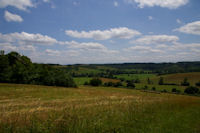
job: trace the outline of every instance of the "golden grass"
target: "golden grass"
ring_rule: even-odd
[[[52,122],[56,125],[61,123],[67,119],[73,119],[69,117],[74,117],[73,114],[79,118],[73,118],[74,120],[78,119],[82,120],[87,119],[89,120],[93,118],[100,120],[98,117],[106,112],[106,115],[115,115],[120,117],[116,119],[123,119],[123,112],[131,113],[129,109],[130,107],[133,112],[135,110],[134,114],[143,115],[138,112],[150,112],[149,116],[156,110],[164,112],[168,109],[173,109],[178,107],[178,110],[184,109],[188,109],[193,107],[200,106],[200,98],[191,96],[171,94],[161,93],[162,94],[157,94],[122,88],[102,87],[96,87],[82,86],[79,88],[73,88],[55,87],[34,85],[6,84],[0,84],[0,123],[9,123],[15,127],[24,127],[24,125],[30,125],[30,120],[32,120],[34,116],[37,116],[38,121],[44,121],[50,119],[52,116],[57,118]],[[107,119],[106,116],[101,116],[102,118]],[[67,113],[67,118],[64,117]],[[149,107],[149,110],[145,109]],[[53,116],[57,114],[59,116]]]

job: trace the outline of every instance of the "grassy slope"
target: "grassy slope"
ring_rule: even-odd
[[[112,132],[145,132],[152,133],[159,132],[166,133],[170,132],[183,133],[196,133],[200,131],[199,125],[200,123],[200,98],[196,97],[170,94],[158,94],[143,92],[136,90],[125,89],[121,88],[91,87],[69,88],[30,85],[0,84],[0,132],[41,132],[46,133],[50,132],[53,133],[60,132]]]
[[[190,85],[195,85],[196,82],[200,81],[200,72],[193,72],[189,73],[182,73],[172,74],[164,75],[162,76],[167,83],[175,83],[180,84],[184,79],[185,78],[189,79],[187,80],[192,84]]]
[[[125,78],[127,80],[136,79],[136,78],[140,79],[141,83],[135,85],[137,89],[143,88],[146,84],[147,85],[149,90],[150,89],[153,87],[156,87],[156,89],[161,91],[165,89],[166,91],[171,92],[172,88],[175,88],[181,91],[181,92],[185,92],[184,91],[186,87],[184,86],[180,86],[180,83],[185,79],[183,78],[187,77],[190,84],[194,86],[196,82],[200,81],[200,72],[193,72],[189,73],[184,73],[170,74],[159,76],[154,75],[156,74],[126,74],[116,75],[116,77],[121,78]],[[163,77],[165,83],[174,83],[179,85],[158,85],[158,82],[160,77]],[[147,78],[151,78],[150,79],[153,83],[154,84],[148,85],[147,82]]]

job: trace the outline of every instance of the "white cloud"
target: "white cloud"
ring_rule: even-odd
[[[149,53],[163,53],[164,51],[157,49],[151,48],[153,47],[143,46],[131,46],[133,47],[125,48],[124,51],[131,51],[132,53],[132,51],[136,52]]]
[[[154,44],[169,43],[173,43],[179,40],[180,39],[176,36],[162,35],[146,35],[148,36],[144,36],[136,40],[131,41],[131,43],[138,44]]]
[[[176,21],[179,25],[180,24],[182,23],[180,19],[176,19]]]
[[[137,4],[139,8],[150,7],[159,6],[164,8],[175,9],[181,6],[185,5],[190,1],[188,0],[126,0],[124,1],[131,4],[135,4],[135,3]]]
[[[72,42],[65,42],[65,44],[68,44],[70,48],[85,49],[89,50],[87,49],[91,50],[94,49],[92,50],[98,49],[96,50],[101,49],[105,49],[107,48],[103,45],[102,44],[93,42],[81,43],[74,41],[70,41]]]
[[[113,38],[128,39],[129,39],[135,36],[141,35],[141,33],[136,30],[125,28],[127,27],[121,27],[119,28],[113,28],[109,30],[104,30],[102,31],[98,30],[86,32],[87,31],[81,31],[81,32],[70,30],[66,30],[65,33],[69,36],[77,38],[91,38],[97,40],[104,40]]]
[[[18,22],[22,22],[23,21],[22,17],[16,14],[13,14],[7,11],[5,11],[4,15],[4,19],[5,17],[6,21],[11,22],[11,21]]]
[[[12,45],[13,44],[7,43],[0,43],[0,49],[7,51],[17,51],[19,49],[17,47]]]
[[[37,34],[33,34],[24,32],[19,33],[17,32],[14,33],[6,34],[1,34],[0,32],[0,41],[3,42],[17,42],[21,44],[36,44],[47,45],[51,45],[59,42],[57,40],[46,35]]]
[[[119,5],[117,1],[114,1],[113,4],[115,7],[118,7]]]
[[[31,52],[36,51],[36,47],[35,47],[32,45],[21,45],[19,48],[19,50],[26,51],[33,51]]]
[[[49,0],[43,0],[43,2],[47,2],[47,3],[51,1]]]
[[[150,20],[153,20],[153,17],[152,16],[148,16],[149,21]]]
[[[47,49],[44,51],[50,56],[59,56],[61,52],[57,50]]]
[[[28,7],[34,7],[34,6],[31,0],[0,0],[0,8],[4,8],[8,6],[12,6],[21,10],[27,10]]]
[[[174,31],[178,31],[184,33],[196,35],[200,35],[200,21],[194,21],[196,22],[189,23],[179,28],[175,29],[174,30]]]

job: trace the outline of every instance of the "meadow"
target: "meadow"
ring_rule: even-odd
[[[76,88],[54,87],[48,86],[13,84],[0,83],[0,132],[5,133],[50,133],[78,133],[83,132],[87,133],[102,132],[124,132],[131,133],[129,132],[150,133],[200,133],[200,97],[162,93],[153,93],[132,89],[108,87],[102,87],[80,86]]]

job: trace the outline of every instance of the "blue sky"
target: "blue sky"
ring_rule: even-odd
[[[112,63],[135,62],[166,62],[189,61],[200,61],[200,0],[97,0],[23,0],[0,0],[0,48],[7,52],[16,51],[29,57],[35,62],[67,64],[84,63]]]

